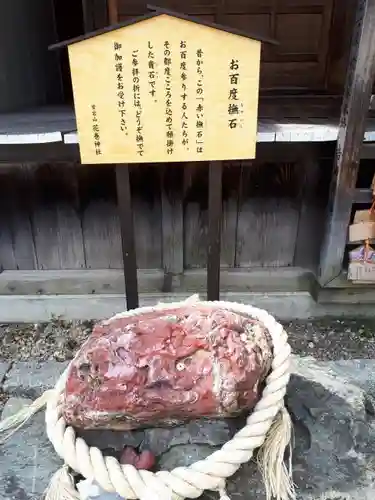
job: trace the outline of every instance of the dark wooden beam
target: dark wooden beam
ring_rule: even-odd
[[[298,267],[304,267],[311,268],[316,273],[319,260],[319,252],[321,241],[322,231],[319,232],[321,212],[317,203],[317,192],[320,176],[318,154],[319,156],[319,148],[312,145],[306,151],[306,156],[300,160],[298,172],[300,181],[300,191],[299,195],[300,205],[300,209],[294,258],[294,265]],[[311,230],[314,226],[316,230]]]
[[[135,244],[134,225],[129,174],[129,165],[120,164],[116,166],[116,172],[117,192],[121,233],[123,259],[126,297],[127,310],[138,308],[139,304],[136,255]]]
[[[79,148],[77,144],[65,144],[62,142],[55,142],[57,143],[30,144],[0,145],[0,163],[18,163],[68,161],[76,161],[80,159]]]
[[[107,0],[82,0],[83,11],[84,29],[85,33],[89,32],[106,27],[109,23],[108,16],[108,7]]]
[[[107,0],[108,10],[108,15],[109,25],[113,25],[118,23],[119,22],[118,9],[118,0]]]
[[[347,237],[347,231],[354,199],[358,169],[365,130],[365,124],[370,104],[372,88],[375,74],[375,0],[359,0],[353,35],[351,51],[345,89],[341,111],[341,115],[329,198],[328,213],[321,255],[319,279],[322,286],[326,285],[341,273]]]
[[[213,161],[209,163],[209,192],[208,215],[208,238],[207,261],[207,300],[219,300],[220,294],[220,264],[221,242],[222,206],[222,161]]]
[[[93,5],[92,1],[88,0],[82,0],[82,4],[83,22],[84,32],[87,33],[94,30],[95,28],[94,16],[93,9]]]

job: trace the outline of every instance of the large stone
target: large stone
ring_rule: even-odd
[[[231,439],[240,426],[238,419],[210,420],[199,419],[193,420],[186,424],[171,429],[163,428],[154,428],[146,429],[144,433],[144,439],[140,448],[152,451],[156,456],[160,456],[173,448],[179,449],[179,445],[197,445],[208,446],[212,447],[212,449],[223,444]]]
[[[298,500],[373,500],[375,487],[374,455],[375,451],[375,414],[372,402],[372,389],[375,385],[374,361],[318,362],[312,359],[295,357],[292,378],[288,389],[287,404],[295,424],[296,442],[293,457],[294,475],[298,488]],[[244,422],[235,420],[211,421],[197,420],[173,429],[148,429],[142,432],[118,434],[119,443],[114,442],[116,434],[104,436],[101,445],[103,449],[110,444],[120,449],[124,444],[152,450],[157,457],[158,465],[167,470],[180,465],[187,465],[205,457],[227,441]],[[46,486],[53,472],[60,466],[60,462],[45,436],[43,415],[38,415],[21,431],[0,447],[0,499],[26,500],[39,496]],[[228,492],[233,500],[265,500],[263,482],[255,464],[251,462],[243,466],[228,482]],[[217,499],[217,493],[206,492],[202,500]],[[16,410],[18,402],[12,399],[8,403]]]
[[[134,316],[116,318],[97,324],[88,340],[81,348],[69,367],[62,410],[65,420],[76,428],[130,430],[147,427],[171,426],[185,422],[192,418],[214,418],[231,417],[254,407],[260,396],[260,386],[268,372],[272,358],[272,348],[268,331],[260,321],[216,306],[199,305],[191,306],[185,305],[161,313],[155,311]]]
[[[44,415],[41,413],[33,418],[25,427],[0,446],[0,500],[29,500],[40,499],[52,475],[62,464],[45,434],[45,428]],[[4,407],[2,417],[9,416],[31,401],[24,399],[11,398]]]
[[[349,499],[358,500],[373,497],[373,488],[375,484],[374,454],[375,450],[375,413],[367,390],[375,381],[375,373],[367,369],[367,376],[373,380],[361,381],[358,385],[353,375],[353,367],[358,362],[334,363],[322,363],[309,358],[296,358],[294,360],[293,372],[286,401],[295,426],[295,446],[293,454],[294,477],[298,490],[299,498],[305,500],[344,500]],[[178,435],[178,443],[161,454],[158,463],[169,469],[182,465],[188,465],[198,459],[202,459],[217,448],[208,440],[192,445],[189,431],[185,427],[185,438],[186,444],[182,444],[184,433],[182,426],[171,431]],[[239,500],[265,500],[262,479],[254,463],[250,462],[242,467],[235,476],[228,481],[228,493]],[[205,498],[213,498],[213,494],[207,491]]]
[[[16,362],[7,375],[3,385],[3,390],[11,395],[35,398],[39,396],[45,391],[53,387],[67,366],[69,362],[61,362],[49,361],[43,362],[32,361],[28,362]]]

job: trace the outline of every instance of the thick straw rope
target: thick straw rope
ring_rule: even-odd
[[[291,424],[289,415],[284,406],[284,398],[290,375],[290,355],[291,351],[284,328],[267,312],[250,306],[236,303],[216,301],[218,302],[199,302],[199,305],[213,305],[252,317],[262,322],[268,330],[272,338],[274,355],[272,363],[272,370],[267,378],[261,399],[247,419],[245,427],[220,449],[205,459],[197,462],[188,467],[178,467],[169,472],[165,471],[154,473],[144,470],[138,470],[130,465],[121,465],[114,457],[105,457],[97,447],[88,447],[83,438],[77,438],[74,429],[67,425],[61,413],[60,398],[65,386],[68,368],[59,379],[47,403],[46,416],[46,427],[48,436],[58,454],[69,467],[86,478],[97,482],[105,491],[117,493],[125,499],[158,500],[174,500],[199,497],[205,489],[219,491],[224,499],[226,479],[233,475],[241,466],[252,458],[254,450],[263,446],[260,453],[261,467],[266,484],[267,498],[274,496],[279,500],[285,500],[295,497],[293,485],[288,471],[283,461],[284,452],[290,441],[291,435]],[[59,478],[47,493],[48,499],[62,500],[68,498],[77,498],[72,479],[65,466],[59,473]],[[141,308],[116,315],[114,318],[127,317],[155,311],[166,312],[182,305],[180,302]],[[58,483],[64,480],[64,493],[58,494]],[[66,494],[70,483],[71,495]]]

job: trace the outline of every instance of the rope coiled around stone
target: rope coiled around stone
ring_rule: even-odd
[[[271,336],[273,345],[273,358],[271,371],[267,378],[261,398],[247,419],[246,425],[229,441],[205,459],[197,462],[188,467],[178,467],[171,471],[160,471],[155,473],[145,470],[137,470],[133,465],[121,465],[116,458],[104,456],[97,447],[89,447],[82,438],[77,438],[74,429],[67,425],[62,415],[61,394],[63,393],[69,367],[65,371],[57,382],[53,396],[47,403],[46,416],[46,426],[47,434],[57,453],[69,467],[87,479],[94,480],[107,492],[117,492],[122,498],[146,500],[150,498],[164,500],[184,498],[198,498],[206,489],[224,491],[226,479],[233,475],[241,466],[252,458],[254,450],[262,446],[277,415],[284,410],[284,398],[290,375],[290,358],[291,350],[287,340],[287,335],[282,326],[268,312],[247,305],[230,302],[217,301],[215,302],[199,302],[200,305],[214,305],[260,320],[268,330]],[[181,306],[180,302],[141,308],[116,315],[113,319],[148,313],[154,311],[166,311]]]

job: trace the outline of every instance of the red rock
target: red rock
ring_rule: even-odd
[[[137,469],[141,469],[150,470],[155,464],[155,456],[148,450],[143,450],[139,455],[134,448],[130,447],[125,447],[121,455],[120,459],[120,463],[124,465],[124,464],[128,464],[132,465]]]
[[[62,412],[67,422],[78,428],[128,430],[141,427],[179,424],[191,418],[233,416],[245,409],[251,409],[259,399],[260,385],[270,368],[272,350],[268,333],[258,321],[214,306],[185,306],[172,311],[152,313],[106,321],[96,325],[91,336],[82,347],[70,367],[68,375]]]

